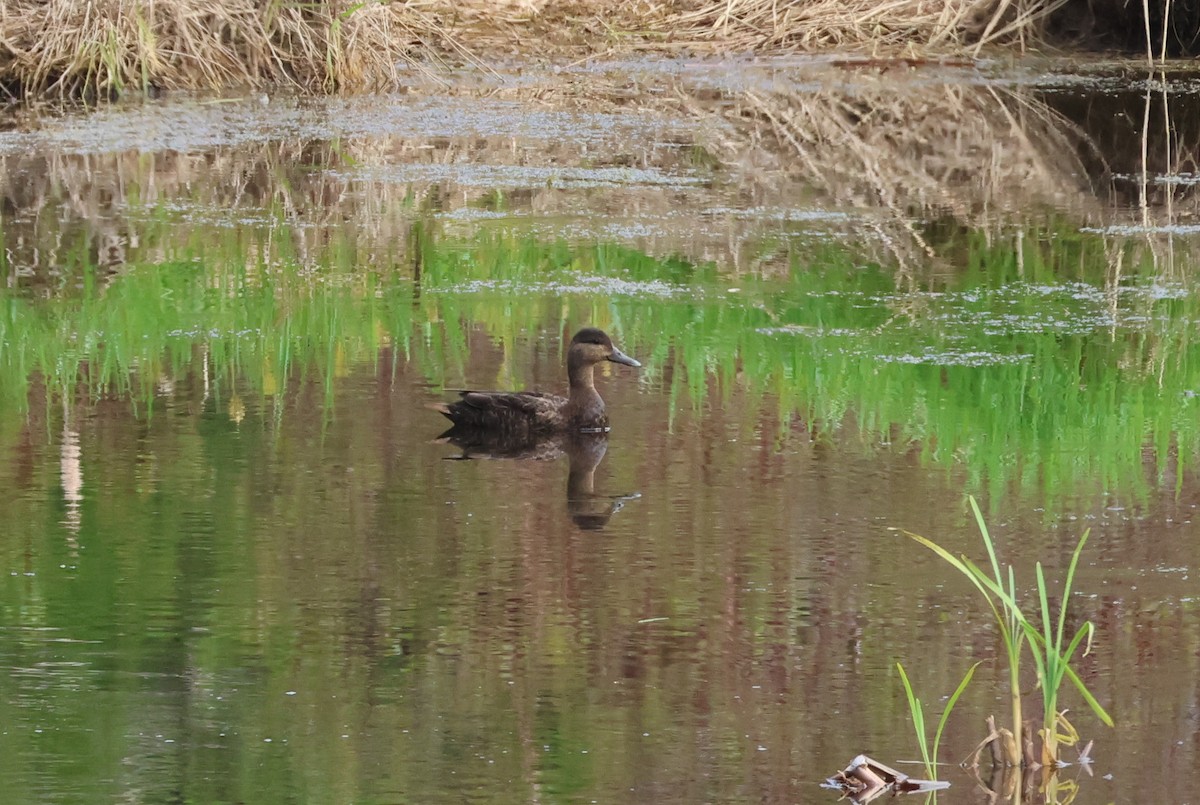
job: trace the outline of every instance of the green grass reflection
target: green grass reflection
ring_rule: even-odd
[[[110,277],[80,256],[53,293],[4,292],[0,329],[0,423],[7,434],[29,404],[31,384],[43,384],[57,395],[120,395],[151,416],[159,389],[177,375],[200,372],[213,395],[228,395],[239,384],[266,399],[284,395],[289,380],[319,381],[331,406],[337,379],[387,353],[414,363],[434,388],[466,382],[468,330],[482,327],[510,356],[493,382],[519,387],[528,383],[518,344],[531,334],[557,335],[586,321],[610,328],[646,365],[644,382],[665,389],[672,414],[686,406],[721,405],[736,388],[757,407],[776,406],[784,424],[799,419],[824,434],[854,434],[865,449],[914,450],[933,465],[965,467],[973,487],[998,501],[1009,493],[1050,497],[1096,488],[1139,497],[1151,486],[1178,481],[1200,449],[1193,397],[1200,384],[1200,353],[1193,342],[1200,304],[1190,285],[1162,280],[1134,249],[1062,227],[1035,237],[999,238],[970,233],[947,236],[936,247],[964,267],[957,273],[920,278],[860,259],[845,243],[817,239],[791,242],[790,272],[729,276],[714,266],[653,257],[615,245],[575,245],[490,230],[471,240],[437,237],[427,228],[394,255],[365,255],[339,240],[314,264],[281,247],[271,252],[236,238],[183,245],[173,260],[130,266]],[[1122,278],[1113,277],[1113,251],[1124,249]]]

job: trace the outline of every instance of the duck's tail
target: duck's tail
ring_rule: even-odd
[[[452,412],[450,403],[442,402],[438,402],[434,403],[427,403],[424,407],[442,414],[453,421],[454,420],[454,416]]]

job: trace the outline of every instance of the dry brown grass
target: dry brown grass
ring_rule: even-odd
[[[723,53],[856,50],[934,54],[977,52],[981,47],[998,43],[1030,44],[1040,38],[1042,21],[1068,0],[638,0],[618,3],[593,0],[465,0],[456,4],[455,26],[465,42],[488,46],[531,39],[540,46],[559,44],[585,46],[593,50],[657,49]]]
[[[1062,0],[881,0],[736,0],[691,2],[694,8],[679,15],[684,30],[699,40],[735,42],[743,49],[783,48],[813,50],[848,48],[896,49],[905,48],[924,50],[955,51],[1033,35],[1037,21]]]
[[[314,92],[395,86],[396,64],[406,58],[417,38],[411,24],[421,12],[412,3],[286,2],[275,0],[48,0],[3,0],[0,4],[0,83],[12,95],[107,96],[129,88],[202,89],[246,85],[290,85]]]
[[[1040,20],[1066,0],[626,0],[365,0],[86,0],[0,0],[0,85],[12,95],[106,96],[132,88],[198,89],[237,86],[291,85],[315,93],[396,87],[399,63],[427,70],[447,61],[485,66],[485,60],[501,55],[534,58],[554,55],[652,49],[712,52],[773,52],[851,49],[924,55],[967,52],[995,42],[1025,43],[1038,37]]]

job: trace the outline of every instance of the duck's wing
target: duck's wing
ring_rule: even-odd
[[[491,412],[499,414],[507,412],[516,415],[535,416],[558,410],[564,402],[563,398],[543,392],[511,392],[460,390],[460,403],[484,414]]]
[[[473,427],[496,428],[518,431],[537,431],[555,427],[567,400],[555,395],[538,392],[502,392],[459,390],[460,399],[451,403],[436,403],[428,406],[444,415],[457,425]]]

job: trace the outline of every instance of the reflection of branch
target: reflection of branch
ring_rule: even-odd
[[[1167,176],[1176,176],[1176,169],[1172,155],[1172,134],[1173,130],[1170,111],[1170,105],[1168,101],[1167,78],[1165,72],[1160,74],[1160,81],[1162,96],[1164,130],[1166,141],[1164,150],[1165,164],[1165,172]],[[1164,194],[1164,204],[1167,222],[1172,225],[1175,221],[1174,208],[1175,186],[1169,186]],[[1167,234],[1166,249],[1167,247],[1166,264],[1167,273],[1173,273],[1174,261],[1174,232],[1169,230]],[[1163,45],[1165,56],[1166,36],[1166,25],[1164,21],[1164,36]],[[1170,6],[1169,0],[1165,11],[1168,15]]]
[[[1088,224],[1149,226],[1163,201],[1170,222],[1181,199],[1200,200],[1195,186],[1183,182],[1150,184],[1149,169],[1158,150],[1149,127],[1149,99],[1143,112],[1140,199],[1118,207],[1087,182],[1088,166],[1099,164],[1109,190],[1113,169],[1083,129],[1046,104],[1036,89],[1005,88],[956,67],[907,66],[907,62],[852,62],[796,73],[806,81],[781,81],[748,67],[736,85],[713,82],[711,75],[640,75],[618,82],[611,73],[588,71],[505,86],[508,102],[567,109],[671,116],[669,147],[612,142],[596,148],[566,139],[530,149],[513,136],[345,136],[338,140],[299,139],[229,144],[169,152],[131,146],[123,152],[81,154],[56,146],[77,141],[82,122],[70,117],[47,124],[26,120],[35,156],[13,156],[0,163],[0,197],[14,209],[5,240],[14,277],[48,277],[83,242],[95,266],[178,259],[180,245],[220,228],[237,249],[262,238],[287,259],[307,265],[328,255],[331,232],[352,227],[355,246],[372,258],[382,249],[404,266],[413,218],[430,215],[439,227],[478,230],[476,215],[459,224],[451,214],[471,208],[503,215],[561,213],[590,221],[652,219],[649,235],[624,236],[649,254],[677,254],[737,270],[790,270],[786,249],[747,264],[746,251],[761,242],[764,230],[778,231],[771,213],[828,211],[842,222],[823,221],[821,230],[851,238],[862,254],[877,251],[907,273],[941,256],[936,230],[923,223],[951,216],[958,228],[996,231],[1036,209],[1062,210]],[[688,176],[719,166],[716,179],[739,194],[739,202],[705,214],[729,218],[698,238],[694,219],[679,215],[683,194],[702,195],[700,186],[633,181],[584,198],[570,185],[538,178],[549,170],[622,168],[638,163],[665,176]],[[168,103],[156,108],[156,126],[173,126],[210,113],[252,123],[279,115],[273,100],[267,112]],[[1185,168],[1200,147],[1188,151],[1165,109],[1168,170]],[[110,111],[102,122],[130,131],[146,125],[137,111]],[[475,82],[450,88],[464,105],[498,90]],[[146,224],[164,209],[172,231],[168,240]],[[1131,143],[1119,149],[1127,176],[1138,149]],[[1164,258],[1173,264],[1172,240]]]
[[[1087,141],[1080,131],[1030,93],[951,83],[904,85],[904,78],[879,82],[869,75],[850,88],[801,92],[789,88],[749,91],[715,108],[723,110],[727,126],[721,147],[728,161],[759,163],[767,160],[746,159],[746,152],[772,148],[781,173],[825,194],[839,207],[887,210],[885,224],[892,234],[881,232],[881,241],[902,265],[936,256],[935,251],[915,222],[947,210],[967,226],[988,225],[991,211],[999,207],[1018,215],[1039,204],[1061,206],[1063,188],[1078,187],[1085,170],[1077,153]],[[1098,211],[1094,197],[1081,191],[1074,198],[1075,204],[1093,214]],[[705,107],[702,100],[692,97],[684,106],[691,112]]]
[[[64,395],[63,404],[63,414],[64,418],[60,454],[60,478],[66,509],[66,515],[64,523],[68,533],[67,539],[71,555],[76,556],[78,549],[78,536],[81,525],[81,508],[83,482],[81,460],[81,450],[78,431],[73,428],[69,402]]]

